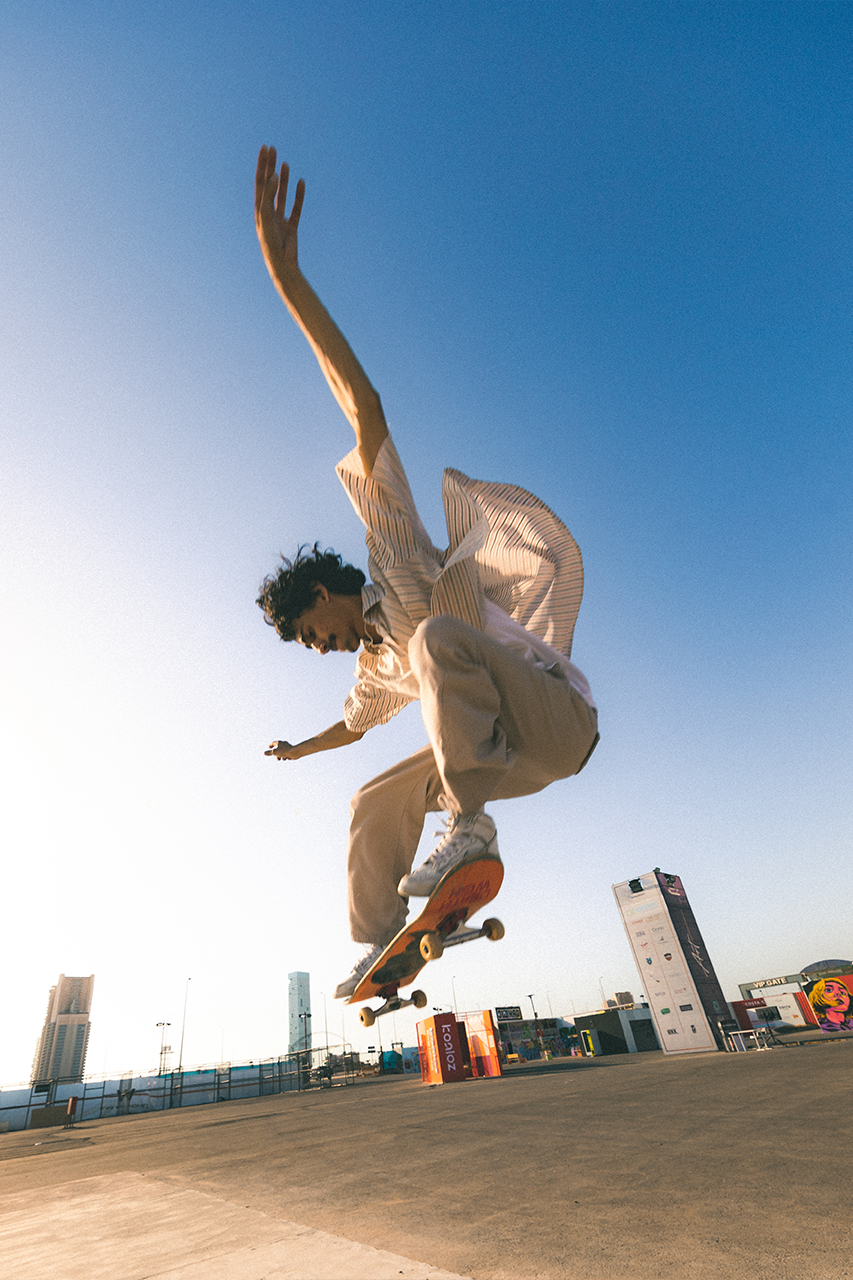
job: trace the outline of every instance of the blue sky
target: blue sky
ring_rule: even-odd
[[[584,551],[587,587],[573,651],[601,706],[602,745],[585,774],[529,799],[494,806],[508,877],[496,908],[508,930],[500,946],[474,945],[424,973],[431,1002],[476,1008],[536,999],[539,1012],[578,1013],[615,989],[640,989],[609,886],[658,865],[682,875],[728,998],[744,980],[789,972],[823,956],[853,957],[845,887],[850,863],[850,420],[851,6],[841,3],[348,3],[68,5],[9,2],[0,39],[0,215],[2,683],[6,927],[1,941],[9,1007],[0,1081],[26,1078],[49,989],[60,972],[97,974],[89,1070],[142,1069],[156,1063],[160,1020],[179,1022],[190,977],[184,1061],[259,1058],[285,1049],[287,972],[311,972],[316,1024],[362,1044],[355,1016],[329,996],[353,960],[346,933],[343,866],[348,798],[358,785],[425,740],[416,707],[348,750],[284,766],[262,757],[271,737],[301,738],[339,719],[352,662],[290,651],[264,626],[253,597],[279,553],[316,538],[364,563],[360,530],[332,470],[352,438],[310,354],[269,283],[254,237],[250,199],[257,146],[272,142],[308,185],[300,237],[302,265],[377,385],[426,523],[440,544],[442,467],[528,486],[564,516]],[[386,1038],[413,1040],[414,1015],[399,1015]]]

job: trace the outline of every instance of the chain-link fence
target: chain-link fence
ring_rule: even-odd
[[[38,1088],[32,1086],[0,1090],[0,1132],[166,1110],[184,1106],[201,1105],[353,1083],[363,1069],[357,1054],[347,1045],[299,1052],[282,1057],[235,1064],[228,1063],[170,1072],[86,1078],[82,1081],[52,1081]],[[71,1115],[68,1101],[76,1098]]]

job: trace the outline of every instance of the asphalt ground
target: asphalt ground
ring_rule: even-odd
[[[756,1052],[665,1057],[655,1053],[587,1060],[569,1059],[510,1067],[503,1077],[428,1088],[409,1078],[384,1077],[350,1086],[79,1124],[72,1130],[34,1130],[0,1135],[0,1277],[5,1280],[375,1280],[402,1276],[411,1280],[557,1280],[836,1280],[853,1276],[853,1041]]]

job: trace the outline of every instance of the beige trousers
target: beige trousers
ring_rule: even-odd
[[[408,902],[397,894],[396,885],[411,870],[427,812],[445,809],[455,813],[478,812],[488,800],[532,794],[557,780],[581,771],[597,742],[597,715],[561,674],[541,670],[471,626],[447,614],[422,622],[409,644],[409,658],[420,685],[421,709],[430,744],[364,785],[352,800],[348,864],[348,885],[351,935],[356,942],[386,944],[404,926]]]

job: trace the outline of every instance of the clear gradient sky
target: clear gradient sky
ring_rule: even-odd
[[[707,3],[298,0],[135,4],[7,0],[0,26],[0,532],[4,1015],[0,1083],[27,1079],[49,989],[60,973],[97,975],[88,1071],[143,1070],[157,1063],[160,1020],[179,1028],[187,995],[185,1064],[266,1057],[287,1050],[287,972],[311,972],[315,1033],[375,1043],[330,994],[354,960],[345,925],[344,858],[349,794],[425,739],[416,706],[349,749],[283,765],[262,756],[271,738],[301,739],[339,719],[353,658],[320,657],[280,643],[253,603],[261,577],[300,542],[319,540],[364,565],[362,534],[333,470],[352,434],[266,275],[252,227],[252,183],[258,145],[271,142],[308,186],[300,234],[301,263],[377,386],[426,524],[442,546],[441,468],[527,486],[561,514],[583,547],[587,584],[573,651],[600,704],[602,743],[586,772],[535,797],[494,805],[507,876],[497,907],[508,935],[452,953],[423,974],[431,1004],[474,1008],[517,1003],[568,1016],[638,982],[610,885],[658,866],[682,876],[725,991],[827,957],[851,957],[851,134],[853,7],[848,3]],[[383,1038],[414,1042],[412,1010],[383,1029]]]

